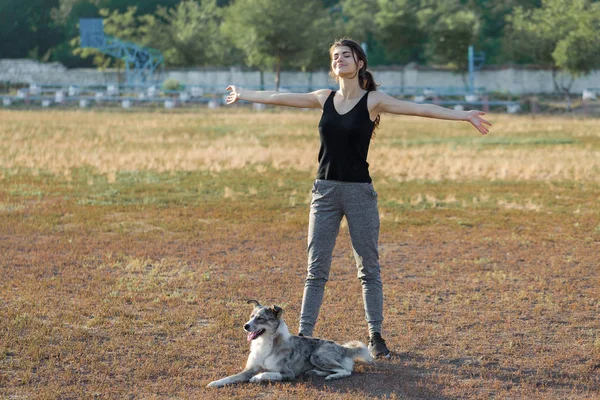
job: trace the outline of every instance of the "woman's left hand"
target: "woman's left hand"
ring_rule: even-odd
[[[481,116],[487,113],[480,111],[476,110],[472,110],[468,111],[466,120],[472,124],[480,133],[484,135],[490,131],[488,127],[493,125]]]
[[[240,99],[240,93],[239,91],[235,85],[229,85],[226,89],[227,91],[231,91],[226,98],[226,105],[230,105],[236,102]]]

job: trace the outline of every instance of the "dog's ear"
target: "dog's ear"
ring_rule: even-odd
[[[276,318],[280,318],[283,313],[283,309],[280,307],[276,305],[273,305],[271,309],[273,313]]]
[[[256,300],[255,300],[252,299],[247,301],[247,304],[254,304],[255,309],[257,307],[261,307],[260,303]]]

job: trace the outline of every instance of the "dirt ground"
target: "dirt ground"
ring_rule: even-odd
[[[2,316],[4,320],[0,388],[8,398],[78,398],[98,393],[98,397],[165,398],[419,398],[598,398],[600,364],[598,262],[600,239],[591,218],[545,215],[510,211],[488,217],[480,215],[470,224],[462,211],[411,211],[404,217],[412,223],[384,222],[380,245],[385,295],[385,337],[395,357],[374,367],[360,365],[349,379],[327,383],[320,379],[270,385],[242,386],[213,391],[203,388],[211,380],[240,370],[248,350],[241,327],[250,310],[243,299],[254,298],[283,305],[290,330],[296,330],[304,276],[305,238],[301,209],[283,215],[275,210],[262,215],[260,224],[247,217],[224,222],[219,208],[121,210],[117,213],[83,207],[77,211],[58,202],[43,207],[42,217],[60,220],[50,227],[27,223],[37,205],[26,206],[17,217],[3,218],[0,248],[2,255]],[[339,237],[323,309],[315,335],[341,341],[367,338],[359,288],[347,233],[343,228]],[[123,232],[102,225],[91,229],[85,218],[130,222]],[[169,221],[190,221],[177,229],[167,229]],[[243,209],[239,207],[227,211],[229,216]]]
[[[250,314],[249,298],[281,306],[292,334],[297,329],[306,269],[306,240],[310,192],[318,147],[313,113],[256,113],[242,110],[197,114],[1,111],[0,138],[0,399],[208,399],[354,399],[377,398],[424,399],[600,399],[600,198],[597,119],[490,116],[495,122],[492,139],[473,138],[470,127],[440,125],[430,121],[386,117],[373,146],[373,174],[381,218],[380,255],[385,301],[383,334],[394,356],[373,366],[358,364],[350,378],[332,382],[317,378],[262,385],[244,384],[212,391],[206,383],[242,370],[249,348],[242,326]],[[361,292],[346,226],[343,221],[315,335],[340,342],[368,339]]]

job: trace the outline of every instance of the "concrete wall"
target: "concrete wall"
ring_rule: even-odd
[[[34,60],[21,59],[17,60],[0,60],[0,81],[16,84],[36,84],[40,85],[59,84],[102,85],[125,83],[124,73],[115,70],[101,71],[93,69],[68,69],[59,63],[40,63]],[[489,91],[505,92],[514,94],[535,93],[552,93],[554,89],[551,71],[516,67],[491,67],[476,73],[475,82],[476,87],[485,87]],[[393,87],[464,87],[466,77],[445,70],[414,66],[409,66],[403,69],[390,69],[377,68],[374,72],[376,81],[381,84],[381,90]],[[249,87],[260,87],[261,75],[259,71],[243,71],[238,68],[208,69],[167,70],[164,79],[176,79],[182,84],[212,86],[223,91],[227,85],[232,84]],[[281,87],[303,90],[335,86],[326,70],[312,73],[294,72],[282,72]],[[572,93],[580,93],[587,88],[600,88],[600,71],[595,71],[589,75],[574,80]],[[263,80],[267,89],[273,87],[274,73],[264,73]],[[558,78],[569,82],[571,77],[563,74]]]
[[[116,71],[101,71],[94,69],[68,69],[59,63],[41,63],[34,60],[24,59],[0,59],[0,82],[7,82],[15,84],[31,84],[33,83],[41,85],[50,84],[71,84],[75,83],[85,85],[104,85],[119,82],[119,77],[121,74]]]

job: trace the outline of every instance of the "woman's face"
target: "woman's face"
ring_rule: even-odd
[[[358,64],[355,62],[353,53],[350,47],[346,46],[336,46],[333,50],[331,56],[331,68],[335,75],[339,77],[344,76],[352,76],[356,74],[357,70],[361,68],[365,64],[359,59]]]

